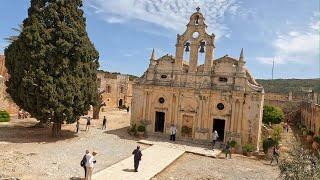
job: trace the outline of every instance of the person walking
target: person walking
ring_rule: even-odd
[[[171,135],[170,133],[170,140],[175,141],[177,129],[176,128],[173,123],[172,125],[171,123],[170,131]]]
[[[128,114],[129,112],[129,106],[126,108],[127,112]]]
[[[131,153],[134,155],[134,171],[137,172],[138,172],[139,163],[141,160],[142,154],[140,150],[140,146],[136,146],[138,147]]]
[[[213,133],[213,145],[212,149],[214,149],[215,144],[217,140],[219,137],[218,132],[215,130]]]
[[[77,120],[76,125],[76,133],[78,133],[80,125],[79,120]]]
[[[278,165],[279,156],[280,156],[279,152],[279,148],[276,144],[273,148],[273,151],[271,160],[270,164],[272,164],[273,160],[277,160],[276,161]]]
[[[102,128],[102,130],[105,129],[106,131],[106,125],[107,121],[106,116],[104,116]]]
[[[227,160],[227,156],[229,153],[229,159],[231,159],[231,151],[230,140],[228,140],[226,144],[225,151],[225,155]]]
[[[85,168],[84,169],[85,175],[85,178],[87,176],[86,163],[86,155],[89,154],[89,150],[87,150],[86,149],[85,154],[82,159],[80,163],[81,167]]]
[[[91,117],[90,116],[87,118],[86,131],[89,131],[89,128],[91,124]]]
[[[93,172],[94,166],[95,162],[96,164],[95,155],[98,153],[95,151],[93,151],[92,154],[88,153],[87,155],[86,153],[86,175],[85,180],[91,180]]]

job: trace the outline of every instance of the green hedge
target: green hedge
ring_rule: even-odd
[[[270,138],[266,139],[264,139],[263,142],[263,150],[266,155],[268,153],[268,149],[271,147],[276,146],[274,145],[279,145],[279,141],[278,143],[277,141]]]
[[[263,113],[263,123],[269,124],[267,123],[271,122],[273,124],[278,124],[282,121],[284,120],[285,116],[283,112],[280,108],[273,106],[266,106],[268,105],[264,106]]]
[[[4,110],[0,110],[0,122],[9,122],[10,120],[10,116],[8,112]]]

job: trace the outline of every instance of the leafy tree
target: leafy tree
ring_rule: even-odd
[[[5,50],[6,64],[10,77],[7,82],[8,92],[16,104],[27,111],[34,117],[43,122],[50,121],[54,123],[52,130],[54,138],[61,136],[61,124],[64,120],[68,123],[73,123],[88,111],[91,105],[95,105],[98,97],[96,79],[96,72],[99,65],[98,62],[99,55],[94,46],[90,41],[87,35],[85,18],[83,17],[82,0],[31,0],[31,6],[28,10],[28,16],[23,22],[22,32],[12,42]]]
[[[265,107],[264,105],[263,116],[263,123],[268,123],[270,122],[274,124],[277,124],[284,120],[284,115],[283,111],[279,108],[274,106],[270,106],[266,105]]]

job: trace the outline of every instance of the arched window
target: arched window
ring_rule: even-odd
[[[106,89],[107,93],[111,93],[111,86],[109,85],[107,85]]]

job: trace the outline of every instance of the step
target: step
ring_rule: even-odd
[[[109,167],[94,174],[92,178],[94,180],[104,180],[108,179],[117,180],[149,180],[168,166],[183,154],[185,151],[168,147],[158,145],[154,145],[142,151],[142,159],[140,163],[138,172],[133,172],[133,156],[123,160]]]

